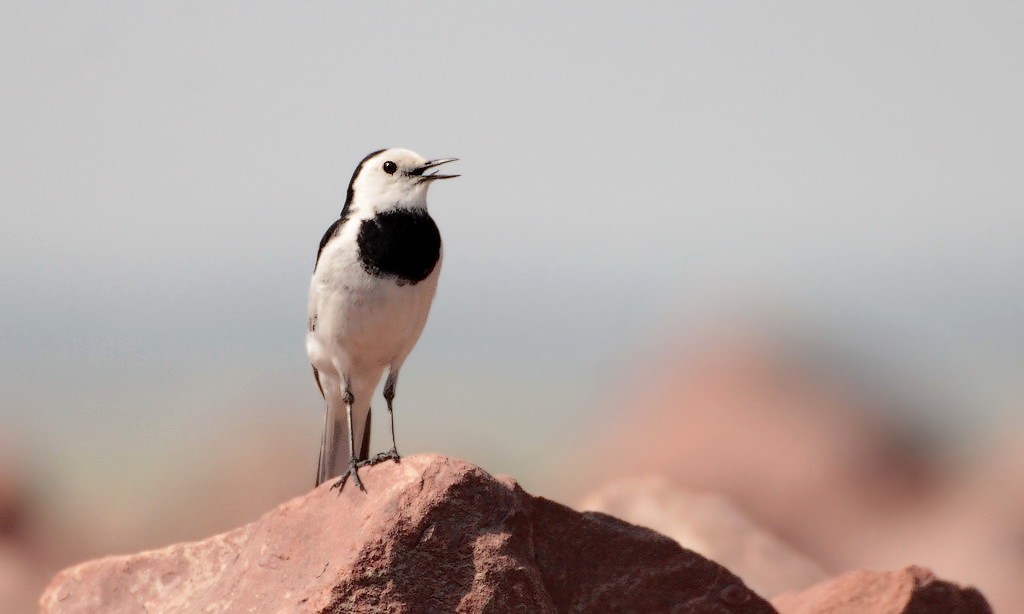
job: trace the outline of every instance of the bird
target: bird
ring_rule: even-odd
[[[339,218],[330,225],[320,241],[309,290],[306,347],[314,378],[325,403],[325,420],[315,486],[338,476],[332,488],[342,489],[349,475],[360,490],[366,491],[357,473],[360,467],[400,458],[395,441],[393,404],[400,370],[422,333],[436,292],[443,256],[440,231],[427,209],[427,192],[433,182],[460,176],[440,173],[435,169],[458,158],[426,159],[408,149],[394,148],[377,150],[363,158],[352,175]],[[387,373],[383,392],[390,418],[392,448],[370,458],[371,399],[386,369]]]

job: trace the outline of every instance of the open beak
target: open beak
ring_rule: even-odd
[[[436,171],[428,173],[426,171],[450,162],[457,161],[459,158],[443,158],[428,161],[418,168],[409,171],[411,175],[421,176],[421,181],[426,181],[440,179],[445,179],[459,177],[457,174],[440,174]]]

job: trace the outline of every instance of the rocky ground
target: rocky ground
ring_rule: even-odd
[[[616,485],[591,497],[589,504],[670,533],[671,537],[598,511],[580,512],[523,491],[511,477],[494,477],[467,462],[426,454],[362,470],[366,493],[349,483],[341,493],[325,485],[272,510],[256,522],[201,541],[125,556],[107,557],[66,569],[54,578],[40,600],[42,612],[554,612],[990,612],[980,592],[940,580],[926,570],[914,567],[891,572],[860,571],[823,581],[824,571],[785,544],[759,529],[725,500],[688,495],[664,483]],[[714,562],[694,549],[721,559]]]

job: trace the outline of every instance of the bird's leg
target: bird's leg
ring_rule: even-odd
[[[343,488],[348,477],[351,475],[356,486],[361,490],[365,492],[365,488],[360,480],[357,469],[361,466],[372,463],[357,460],[354,442],[354,438],[352,414],[352,406],[354,398],[350,390],[346,390],[343,396],[346,407],[348,426],[348,433],[350,448],[350,461],[349,466],[345,473],[340,476],[339,480],[332,485],[331,489],[338,488],[340,493]]]
[[[395,440],[394,418],[393,411],[393,402],[395,395],[397,376],[394,372],[390,372],[384,386],[383,395],[387,404],[387,408],[389,413],[392,441],[393,445],[390,451],[376,455],[374,459],[376,463],[388,460],[400,461],[400,457]]]

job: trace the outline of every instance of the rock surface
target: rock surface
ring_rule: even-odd
[[[880,543],[899,541],[901,534],[888,531],[895,519],[918,516],[935,487],[936,469],[928,455],[885,417],[901,414],[882,392],[846,381],[847,374],[816,354],[814,348],[792,347],[787,339],[728,334],[687,345],[685,355],[645,361],[660,366],[622,384],[623,393],[608,400],[607,414],[592,416],[596,431],[582,439],[575,455],[559,465],[567,496],[581,496],[611,479],[658,473],[689,489],[720,493],[743,510],[758,524],[828,569],[855,569],[868,564],[888,568],[870,557]],[[571,493],[571,485],[587,486],[586,491]],[[902,561],[920,561],[918,553],[912,553]],[[622,407],[629,407],[629,419],[622,415]]]
[[[587,497],[581,503],[578,509],[602,512],[641,526],[650,528],[675,539],[679,544],[723,565],[738,576],[757,594],[769,597],[788,591],[804,589],[830,577],[819,566],[787,544],[754,524],[727,499],[714,493],[692,492],[676,487],[666,478],[648,477],[613,481]]]
[[[156,551],[90,561],[58,573],[40,599],[42,612],[469,612],[657,611],[662,612],[773,612],[772,607],[727,570],[659,534],[599,513],[578,513],[556,503],[526,494],[511,478],[496,478],[467,463],[438,456],[418,456],[361,470],[367,493],[359,492],[350,482],[340,495],[326,485],[282,505],[252,524],[199,542],[178,544]]]
[[[645,367],[613,384],[621,392],[605,396],[604,409],[595,407],[575,445],[565,445],[566,458],[547,470],[555,484],[546,489],[574,502],[615,478],[657,474],[688,490],[720,494],[761,527],[832,573],[856,569],[898,569],[912,562],[979,589],[997,612],[1024,613],[1024,550],[1019,546],[1024,530],[1024,423],[1007,423],[998,436],[948,457],[943,438],[930,438],[925,422],[893,422],[887,418],[933,415],[927,403],[905,413],[898,405],[908,397],[891,397],[887,386],[875,387],[867,371],[883,365],[855,360],[830,361],[827,337],[796,337],[796,345],[764,329],[714,330],[705,338],[691,337],[672,350],[630,357],[630,362]],[[726,556],[692,548],[729,568],[761,595],[774,597]],[[667,529],[615,511],[601,510],[668,534]],[[932,387],[920,388],[928,400]]]
[[[912,566],[901,570],[884,572],[865,570],[851,572],[797,593],[787,593],[774,598],[773,605],[783,614],[895,614],[899,613],[916,614],[940,613],[949,614],[990,614],[992,610],[983,596],[975,588],[963,587],[938,579],[929,570]]]

